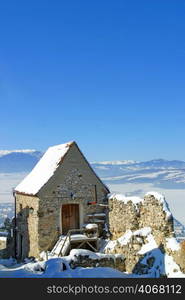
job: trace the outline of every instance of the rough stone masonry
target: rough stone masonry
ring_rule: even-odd
[[[142,199],[135,197],[121,197],[121,195],[113,195],[109,197],[109,228],[111,236],[111,241],[115,242],[114,247],[105,249],[105,253],[118,254],[122,254],[126,258],[125,263],[125,271],[132,273],[137,265],[141,258],[139,252],[144,244],[147,244],[147,237],[135,233],[142,231],[145,228],[151,228],[151,232],[159,249],[163,252],[171,254],[167,248],[166,244],[168,238],[174,238],[173,217],[169,210],[168,205],[165,200],[164,197],[157,193],[149,193]],[[120,244],[118,239],[131,231],[131,236],[126,243]],[[177,254],[172,256],[175,258]]]
[[[124,234],[125,234],[128,229],[134,231],[146,227],[152,227],[152,232],[158,245],[164,242],[164,238],[174,236],[173,219],[172,214],[169,212],[168,207],[166,202],[162,202],[153,195],[148,194],[143,199],[139,199],[140,201],[135,202],[128,198],[126,201],[117,199],[116,196],[109,197],[109,227],[111,235],[113,240],[118,238]],[[166,210],[164,209],[166,206]]]

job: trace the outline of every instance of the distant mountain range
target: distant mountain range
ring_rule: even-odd
[[[42,152],[34,150],[11,150],[13,151],[7,150],[0,150],[0,173],[10,173],[25,172],[29,172],[35,165],[41,157],[43,154]]]
[[[156,159],[151,161],[141,162],[133,162],[135,161],[127,162],[126,161],[120,162],[99,162],[92,163],[92,166],[99,176],[108,184],[135,183],[152,183],[156,186],[161,186],[164,188],[185,188],[185,161],[173,160],[172,161],[161,159]]]
[[[141,162],[131,160],[113,161],[92,162],[91,165],[95,171],[104,182],[108,185],[116,184],[135,183],[152,183],[156,187],[171,189],[185,189],[185,161],[173,160],[172,161],[161,159],[156,159],[151,161]],[[11,173],[13,177],[19,178],[17,173],[27,173],[32,170],[32,169],[43,155],[41,151],[32,150],[26,149],[28,150],[0,150],[0,173]],[[178,236],[185,236],[185,229],[183,225],[175,219],[175,230],[178,234]]]
[[[156,159],[151,161],[141,162],[130,160],[116,161],[112,161],[92,162],[91,164],[96,173],[108,184],[135,183],[152,183],[156,186],[167,188],[185,188],[185,162],[178,160],[173,160],[171,161],[163,159]],[[0,173],[10,173],[29,172],[35,165],[42,156],[44,154],[40,151],[32,150],[0,150]]]
[[[185,226],[180,222],[176,219],[174,217],[174,231],[176,236],[179,241],[185,240]]]

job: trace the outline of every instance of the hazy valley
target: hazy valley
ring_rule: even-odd
[[[107,185],[111,192],[119,193],[123,193],[127,196],[131,196],[135,195],[142,196],[147,192],[152,190],[160,192],[164,194],[170,206],[171,211],[178,220],[184,224],[185,224],[185,217],[182,208],[185,204],[185,162],[176,160],[170,161],[160,159],[143,162],[132,161],[94,162],[90,163],[95,171]],[[15,151],[0,151],[0,203],[9,202],[13,202],[12,190],[26,175],[35,165],[42,155],[42,152],[31,150],[17,150]]]

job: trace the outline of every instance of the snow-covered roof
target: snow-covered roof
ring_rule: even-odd
[[[16,192],[18,192],[31,195],[36,195],[43,186],[43,185],[47,183],[48,181],[53,175],[58,166],[62,159],[68,151],[70,147],[74,142],[72,141],[70,142],[50,147],[48,149],[40,160],[30,173],[23,180],[15,189]]]

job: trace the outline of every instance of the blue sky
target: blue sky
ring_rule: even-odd
[[[154,158],[179,159],[185,160],[185,33],[185,2],[172,0],[132,0],[128,1],[120,0],[96,0],[90,1],[76,0],[64,1],[60,0],[0,1],[0,149],[9,149],[32,148],[43,150],[50,146],[72,140],[76,140],[82,150],[89,160],[100,160],[127,159],[146,160]]]

